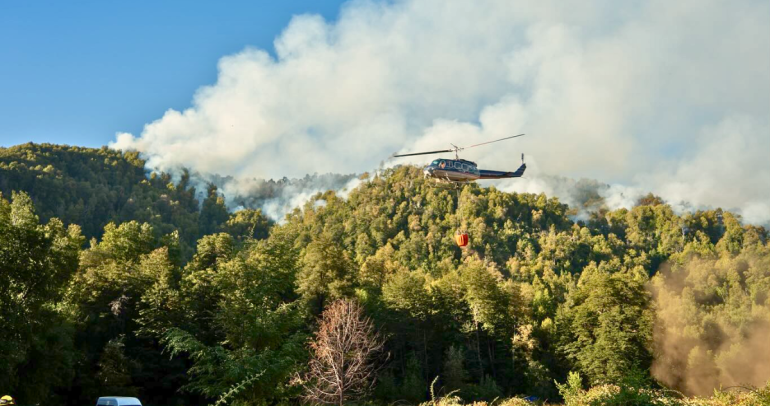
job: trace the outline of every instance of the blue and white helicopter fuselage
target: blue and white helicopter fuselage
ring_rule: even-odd
[[[391,156],[395,158],[422,155],[449,153],[455,153],[455,159],[437,159],[433,161],[422,170],[426,178],[430,178],[451,183],[466,183],[481,179],[496,179],[521,177],[526,169],[526,165],[523,161],[524,157],[522,153],[522,164],[517,170],[512,172],[478,169],[476,163],[459,158],[459,152],[463,150],[523,136],[524,134],[516,135],[477,144],[466,147],[459,147],[453,144],[452,149],[396,154]]]
[[[517,170],[512,172],[489,170],[480,170],[474,162],[462,159],[436,159],[428,165],[424,167],[423,172],[426,178],[433,178],[440,181],[457,182],[470,182],[481,179],[496,179],[522,177],[527,165],[523,163]]]

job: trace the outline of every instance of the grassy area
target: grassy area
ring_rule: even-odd
[[[735,388],[728,390],[715,390],[712,397],[686,397],[675,391],[670,391],[629,387],[631,386],[605,385],[596,386],[584,391],[578,386],[571,385],[575,381],[560,386],[565,403],[553,403],[531,402],[521,398],[512,398],[496,400],[492,402],[464,402],[458,397],[453,395],[437,398],[429,402],[425,402],[420,406],[457,406],[461,405],[480,406],[530,406],[534,405],[551,406],[561,405],[568,406],[711,406],[770,406],[770,382],[762,388]]]

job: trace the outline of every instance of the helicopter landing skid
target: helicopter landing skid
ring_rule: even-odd
[[[434,178],[433,186],[445,189],[459,189],[473,181],[467,180],[461,181],[453,180],[446,178]]]

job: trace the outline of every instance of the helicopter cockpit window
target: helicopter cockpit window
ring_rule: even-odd
[[[430,164],[434,165],[438,165],[440,161],[441,160],[435,160]]]

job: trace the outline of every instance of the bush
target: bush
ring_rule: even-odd
[[[566,384],[556,384],[567,406],[665,406],[682,404],[678,400],[667,396],[664,392],[649,388],[650,384],[641,373],[632,373],[623,380],[620,385],[597,385],[585,391],[582,387],[582,380],[579,374],[571,371]]]
[[[502,395],[502,391],[492,377],[485,375],[478,384],[471,384],[464,386],[461,392],[463,398],[477,400],[492,401],[501,397]]]

